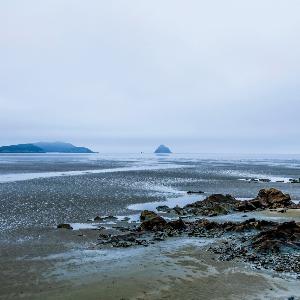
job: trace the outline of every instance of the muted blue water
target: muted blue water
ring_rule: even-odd
[[[46,178],[65,175],[70,176],[81,175],[87,173],[100,173],[139,170],[163,169],[179,167],[196,167],[200,165],[210,165],[218,167],[224,166],[224,170],[220,170],[219,172],[229,176],[237,176],[243,178],[269,178],[273,181],[280,180],[286,180],[291,177],[296,178],[300,172],[296,173],[286,171],[289,169],[300,169],[300,155],[275,154],[269,155],[223,154],[194,154],[186,153],[166,155],[144,154],[146,153],[136,154],[131,153],[123,154],[62,154],[53,153],[49,154],[0,154],[0,182],[5,182],[34,179],[35,178]],[[260,170],[254,171],[252,167],[244,168],[247,166],[261,166]],[[264,168],[274,168],[273,174]],[[278,171],[279,167],[286,170]],[[57,168],[62,169],[58,171],[53,170]],[[244,167],[242,171],[238,166]],[[122,163],[121,167],[117,166]],[[231,165],[231,169],[227,167]]]

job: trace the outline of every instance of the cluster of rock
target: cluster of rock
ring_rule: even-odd
[[[252,182],[256,183],[260,182],[267,183],[271,182],[272,180],[268,178],[251,178],[249,179],[244,179],[247,181],[251,183]],[[300,178],[292,178],[287,181],[290,183],[300,183]],[[278,180],[275,180],[275,182],[280,183],[285,183],[285,180],[280,179],[276,179]]]
[[[271,180],[267,178],[251,178],[246,181],[253,182],[265,182],[263,183],[271,182]]]
[[[300,178],[296,179],[289,179],[289,182],[292,183],[300,183]]]
[[[242,211],[250,211],[258,209],[296,208],[289,196],[275,189],[261,190],[256,198],[248,201],[240,201],[229,195],[214,194],[201,201],[187,205],[182,208],[178,207],[171,209],[166,206],[161,206],[159,210],[176,212],[177,219],[167,220],[158,213],[147,210],[142,211],[140,217],[140,224],[126,227],[116,227],[109,229],[103,227],[99,229],[98,247],[121,247],[144,246],[176,236],[185,236],[215,238],[226,239],[211,246],[210,250],[218,254],[220,259],[226,260],[235,259],[241,259],[252,262],[258,267],[268,267],[276,270],[293,272],[300,275],[300,224],[293,221],[282,223],[260,220],[253,218],[240,222],[218,222],[203,218],[195,220],[194,216],[213,216]],[[116,217],[109,216],[93,218],[96,221],[105,221]],[[69,224],[59,224],[58,228],[73,229]],[[293,256],[293,265],[289,262]]]
[[[140,233],[136,231],[116,232],[118,231],[102,229],[99,235],[98,242],[98,246],[113,247],[120,247],[125,248],[133,246],[148,246],[149,244],[149,240]]]
[[[152,242],[158,240],[163,240],[172,236],[186,235],[196,237],[219,238],[225,238],[222,243],[217,243],[209,249],[221,256],[219,258],[224,260],[239,259],[251,262],[258,268],[271,268],[277,271],[284,272],[282,271],[300,274],[300,224],[295,223],[294,221],[282,223],[273,222],[264,220],[249,219],[242,222],[228,222],[220,223],[204,219],[191,222],[180,219],[168,222],[153,212],[142,212],[142,215],[146,214],[151,217],[143,221],[137,231],[141,235],[147,235],[152,238]],[[291,259],[294,261],[291,265]]]
[[[234,238],[224,240],[220,243],[215,244],[208,249],[219,255],[219,260],[229,260],[238,259],[252,263],[255,267],[259,269],[263,268],[268,269],[272,269],[278,272],[287,272],[296,274],[299,279],[300,277],[300,225],[293,221],[280,224],[277,223],[264,227],[261,232],[248,235],[235,236]]]
[[[166,206],[158,206],[157,211],[172,213],[182,216],[194,215],[196,216],[200,215],[205,216],[210,216],[210,217],[214,216],[227,214],[236,211],[236,207],[241,202],[237,200],[230,195],[214,194],[203,200],[197,201],[191,204],[185,205],[187,206],[181,207],[177,206],[173,208]]]
[[[288,194],[285,194],[278,190],[273,188],[269,189],[264,189],[260,190],[257,197],[251,200],[245,201],[238,200],[230,195],[214,194],[208,197],[207,198],[185,206],[181,208],[182,207],[177,206],[173,208],[169,208],[168,206],[158,206],[156,210],[170,213],[174,213],[181,216],[192,215],[196,216],[200,215],[212,217],[213,216],[224,215],[235,212],[240,211],[246,212],[256,210],[270,209],[285,208],[296,208],[300,206],[295,206]]]

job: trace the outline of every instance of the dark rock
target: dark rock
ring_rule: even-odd
[[[176,214],[181,215],[185,215],[186,214],[185,210],[177,205],[177,206],[173,208],[173,210]]]
[[[237,204],[237,210],[246,212],[248,211],[252,211],[257,209],[257,207],[251,202],[247,200],[245,201],[243,201]]]
[[[188,213],[190,214],[199,215],[214,216],[227,214],[234,211],[236,207],[240,202],[230,195],[214,194],[210,196],[203,200],[198,201],[194,203],[186,205],[183,209]]]
[[[187,226],[186,225],[182,219],[180,218],[177,220],[168,222],[168,226],[169,226],[173,229],[178,230],[182,230],[186,229]]]
[[[104,218],[106,220],[117,220],[118,218],[112,215],[110,215]]]
[[[157,212],[158,211],[165,212],[169,212],[171,210],[170,207],[166,206],[167,205],[164,205],[156,207]]]
[[[259,191],[258,195],[255,199],[247,201],[241,201],[241,202],[237,204],[237,210],[242,211],[252,211],[258,209],[265,209],[269,208],[270,209],[283,208],[288,207],[293,205],[293,201],[292,203],[290,196],[288,194],[284,194],[280,191],[276,189],[272,188],[270,189],[263,189]]]
[[[166,228],[167,222],[165,219],[157,215],[156,216],[146,220],[142,222],[142,223],[139,228],[143,231],[162,231]]]
[[[187,194],[202,194],[205,192],[201,191],[188,191]]]
[[[253,200],[259,201],[262,205],[263,206],[270,208],[279,208],[286,207],[293,204],[291,200],[290,195],[286,194],[283,194],[281,191],[274,188],[270,188],[272,189],[263,189],[259,191],[258,196]]]
[[[251,218],[241,223],[235,223],[229,222],[221,224],[226,231],[235,231],[240,232],[250,230],[256,229],[254,230],[260,230],[264,228],[268,228],[275,225],[276,223],[270,221],[260,220],[256,220],[255,218]]]
[[[261,182],[271,182],[271,180],[269,179],[262,178],[258,180]]]
[[[145,210],[141,212],[140,219],[142,221],[147,221],[158,216],[155,212],[147,210]]]
[[[101,217],[102,216],[96,216],[94,219],[94,221],[99,221],[99,222],[103,221],[112,220],[117,220],[117,217],[110,215],[109,216],[105,216]]]
[[[158,241],[164,241],[168,236],[163,232],[158,232],[153,236],[153,240]]]
[[[66,223],[62,223],[62,224],[57,225],[57,228],[61,229],[65,229],[72,230],[73,229],[71,225]]]
[[[259,251],[264,252],[278,252],[284,248],[288,247],[289,248],[300,249],[300,226],[294,221],[290,221],[292,222],[287,222],[280,224],[274,228],[260,233],[254,237],[252,243],[252,247]]]

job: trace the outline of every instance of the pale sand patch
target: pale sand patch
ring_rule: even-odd
[[[205,247],[198,247],[194,245],[186,245],[175,250],[165,248],[153,247],[153,255],[144,256],[128,259],[128,264],[121,268],[116,265],[115,272],[103,274],[99,268],[99,274],[94,274],[93,278],[86,281],[82,278],[83,283],[76,285],[65,286],[55,291],[42,292],[35,298],[31,295],[30,299],[72,299],[72,300],[87,299],[95,300],[125,299],[197,299],[287,299],[292,296],[299,300],[296,296],[300,294],[299,280],[288,278],[275,278],[265,272],[252,270],[245,264],[233,262],[221,262],[216,260],[216,256],[206,251]]]
[[[279,212],[283,210],[281,209],[278,209],[274,210],[266,210],[259,212],[259,214],[270,217],[270,216],[273,217],[284,218],[294,220],[297,222],[300,222],[300,209],[288,209],[284,212]]]

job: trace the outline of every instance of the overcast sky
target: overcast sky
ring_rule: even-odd
[[[137,0],[104,1],[96,0],[1,0],[0,8],[0,145],[45,140],[61,140],[91,147],[99,151],[152,151],[159,143],[165,143],[177,152],[245,152],[300,153],[300,0],[262,0],[236,1],[225,0],[196,1],[156,0],[147,1]]]

